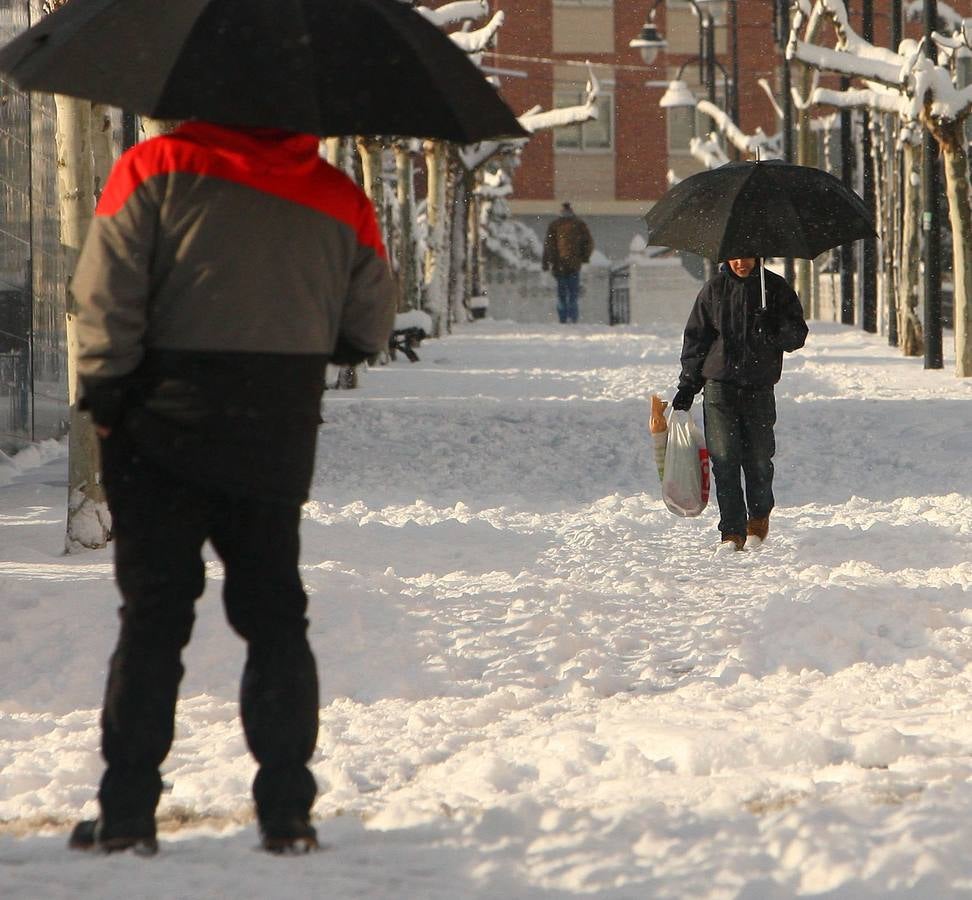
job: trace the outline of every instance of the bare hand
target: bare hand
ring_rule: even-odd
[[[105,439],[109,437],[111,433],[111,428],[105,426],[95,425],[94,429],[99,438]]]

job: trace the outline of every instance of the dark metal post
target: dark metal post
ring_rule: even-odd
[[[35,319],[36,311],[34,249],[35,234],[34,181],[34,170],[33,111],[32,96],[30,92],[25,92],[27,111],[27,126],[26,130],[28,173],[27,198],[28,212],[28,257],[26,261],[25,286],[25,297],[28,304],[28,370],[30,401],[30,441],[36,441],[36,395],[35,372]]]
[[[728,106],[734,124],[740,125],[739,92],[738,30],[738,0],[728,0],[729,8],[729,16],[731,67],[731,101]]]
[[[924,134],[923,149],[923,209],[922,226],[925,237],[924,267],[924,369],[943,368],[941,302],[941,269],[939,198],[940,188],[937,164],[938,149],[936,139],[926,127]],[[937,26],[937,0],[924,0],[924,21],[926,53],[931,60],[936,61],[937,48],[930,36]]]
[[[792,102],[791,77],[789,62],[786,57],[786,45],[788,41],[790,24],[789,7],[789,0],[780,0],[779,11],[780,48],[782,69],[781,74],[781,85],[783,118],[782,122],[783,150],[784,162],[793,163]],[[791,285],[795,278],[795,269],[793,259],[785,259],[784,277]]]
[[[892,226],[892,233],[887,237],[893,241],[890,251],[885,257],[896,256],[891,272],[900,271],[900,254],[897,253],[900,233],[902,229],[902,211],[898,207],[903,196],[903,152],[889,140],[889,146],[894,146],[894,164],[891,168],[896,183],[894,194],[898,202],[890,210],[890,219]],[[888,342],[890,346],[897,347],[899,343],[898,316],[898,291],[901,279],[892,276],[892,285],[888,305]],[[902,25],[902,0],[892,0],[890,41],[891,49],[896,52],[903,36]]]
[[[843,243],[840,248],[841,324],[853,325],[855,320],[854,264],[855,260],[853,244]],[[842,109],[840,115],[841,174],[843,183],[848,189],[853,189],[853,165],[854,159],[852,143],[852,123],[850,110]],[[841,80],[841,89],[846,91],[850,85],[850,79],[844,76]]]
[[[699,48],[698,52],[699,84],[705,84],[706,74],[706,67],[705,63],[707,46],[707,41],[705,31],[705,27],[704,14],[697,4],[693,2],[693,6],[699,19]]]
[[[861,325],[863,330],[873,333],[877,332],[877,247],[875,238],[867,238],[862,243],[861,274],[862,308]],[[873,220],[876,206],[871,115],[866,108],[862,112],[862,139],[861,143],[863,167],[862,176],[863,200]],[[862,38],[873,45],[874,39],[873,16],[873,0],[862,0]]]
[[[122,112],[122,138],[123,150],[131,149],[138,142],[138,126],[136,114],[131,112]]]
[[[709,102],[716,106],[715,49],[715,33],[713,17],[707,11],[704,27],[706,37],[705,76]],[[728,96],[724,101],[728,103]]]

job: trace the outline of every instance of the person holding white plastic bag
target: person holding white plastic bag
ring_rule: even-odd
[[[737,258],[723,263],[715,276],[703,285],[691,312],[684,333],[678,389],[671,403],[674,410],[689,410],[696,394],[704,388],[703,408],[705,437],[715,482],[720,515],[719,528],[723,549],[740,550],[761,545],[767,536],[774,502],[773,487],[776,413],[774,387],[781,375],[783,354],[803,347],[808,331],[799,297],[782,277],[765,270],[765,306],[762,301],[760,263],[754,258]]]

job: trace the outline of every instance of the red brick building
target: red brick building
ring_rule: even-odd
[[[710,119],[685,108],[666,111],[658,104],[668,84],[679,73],[700,99],[707,95],[700,73],[700,20],[687,0],[658,0],[654,21],[669,44],[649,67],[628,43],[639,35],[652,0],[493,0],[492,7],[507,14],[492,56],[486,56],[486,65],[518,71],[522,76],[501,75],[502,93],[517,114],[537,105],[547,108],[578,103],[588,75],[584,62],[590,60],[602,88],[598,121],[535,135],[526,147],[514,181],[513,213],[541,233],[563,199],[571,201],[576,211],[588,220],[600,248],[612,259],[623,258],[633,235],[639,233],[639,216],[666,190],[668,170],[682,177],[702,167],[689,155],[688,140],[693,133],[704,134],[714,129]],[[779,98],[782,55],[775,38],[777,0],[700,0],[699,6],[714,17],[716,102],[724,108],[734,68],[738,69],[739,126],[749,134],[759,127],[769,135],[779,131],[779,120],[759,80],[764,79]],[[875,42],[888,44],[890,0],[874,3]],[[734,66],[731,31],[731,3],[736,3],[736,57]],[[852,24],[860,32],[860,3],[852,3]],[[799,87],[800,66],[793,65],[793,84]]]

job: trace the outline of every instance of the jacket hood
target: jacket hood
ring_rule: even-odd
[[[303,169],[310,170],[321,163],[319,137],[280,129],[240,126],[229,126],[203,121],[189,121],[177,128],[173,135],[216,149],[234,158],[235,163],[245,169],[257,172],[285,171],[291,174]]]
[[[741,278],[734,273],[726,261],[719,263],[719,271],[726,274],[734,280],[740,282],[745,282],[752,278],[759,276],[761,261],[757,258],[755,266],[746,278]]]

